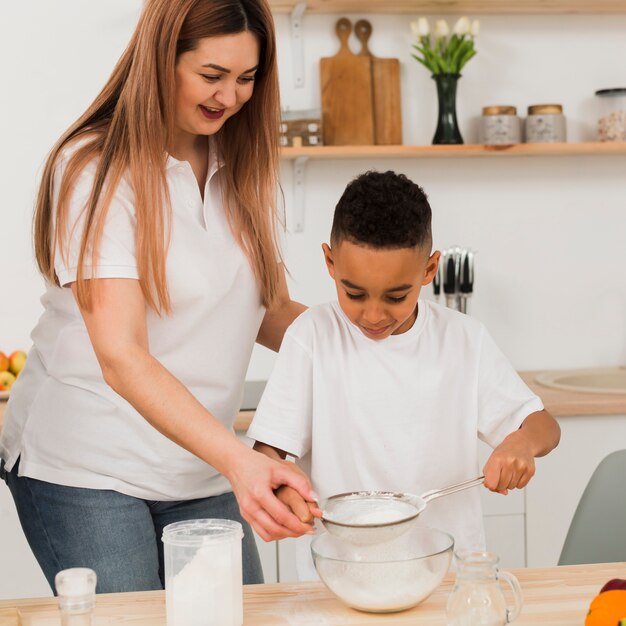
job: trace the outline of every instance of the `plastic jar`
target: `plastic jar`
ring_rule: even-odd
[[[595,91],[595,95],[599,97],[601,105],[601,111],[598,123],[598,137],[600,141],[626,141],[626,88],[613,88]]]
[[[482,108],[482,115],[480,123],[480,143],[487,145],[507,145],[521,143],[521,121],[517,115],[517,109],[513,106],[487,106]]]
[[[566,141],[566,121],[562,111],[562,106],[558,104],[541,104],[528,106],[528,114],[525,127],[525,139],[527,143],[561,143]]]
[[[235,521],[218,519],[200,519],[173,523],[163,529],[167,626],[241,626],[243,621],[242,541],[243,533],[241,524]]]
[[[92,626],[92,615],[96,600],[95,592],[97,581],[96,573],[91,568],[70,568],[58,572],[55,577],[55,586],[61,619],[61,626]]]

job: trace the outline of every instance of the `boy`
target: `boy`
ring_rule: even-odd
[[[336,207],[329,245],[322,245],[328,270],[336,285],[339,301],[315,307],[298,317],[286,333],[273,372],[247,435],[256,440],[255,448],[274,458],[297,457],[299,465],[309,474],[322,503],[331,494],[362,490],[405,491],[416,495],[478,476],[477,436],[495,448],[483,470],[486,488],[506,494],[509,489],[525,487],[534,472],[534,457],[547,454],[559,443],[560,427],[503,356],[478,320],[419,298],[421,288],[433,281],[441,253],[432,251],[431,210],[423,190],[401,174],[369,172],[350,182]],[[485,549],[479,489],[470,489],[432,502],[420,517],[421,522],[453,534],[456,548]],[[290,488],[282,487],[278,495],[304,522],[320,512]],[[304,580],[314,575],[307,544],[297,546],[299,576]]]

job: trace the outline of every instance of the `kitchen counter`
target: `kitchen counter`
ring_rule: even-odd
[[[445,625],[445,606],[453,584],[453,575],[449,574],[439,588],[424,602],[411,610],[389,614],[367,614],[348,608],[341,603],[320,583],[256,585],[244,587],[244,626],[368,626],[372,624],[441,626]],[[520,616],[515,622],[516,626],[540,625],[544,626],[563,626],[582,625],[590,602],[607,580],[626,576],[626,563],[607,564],[512,570],[519,579],[524,599],[524,607]],[[98,595],[93,626],[111,626],[130,622],[135,626],[165,626],[165,597],[162,591]],[[0,626],[48,626],[57,623],[58,613],[55,598],[0,601]]]
[[[552,414],[559,417],[574,416],[611,415],[626,415],[626,394],[591,393],[568,391],[550,388],[535,382],[535,377],[544,371],[524,371],[519,373],[534,393],[541,397],[547,410]],[[235,421],[235,431],[245,433],[254,415],[254,410],[240,411]],[[0,401],[0,428],[1,430],[6,401]]]
[[[535,377],[546,372],[542,371],[526,371],[518,373],[535,394],[541,398],[547,410],[552,414],[559,417],[603,415],[626,415],[626,394],[580,392],[551,388],[535,382]]]

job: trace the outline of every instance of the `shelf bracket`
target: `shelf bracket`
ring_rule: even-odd
[[[304,183],[306,163],[310,157],[304,156],[299,156],[294,159],[293,166],[293,206],[294,228],[294,232],[304,232],[305,205],[305,188]]]
[[[302,34],[302,19],[307,5],[306,1],[300,1],[294,7],[290,15],[290,20],[292,47],[292,52],[293,74],[295,87],[300,88],[304,87],[304,56]]]

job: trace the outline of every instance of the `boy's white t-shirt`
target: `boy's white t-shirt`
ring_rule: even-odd
[[[113,490],[147,500],[183,500],[218,495],[232,490],[230,484],[218,471],[156,430],[132,406],[105,383],[80,312],[68,284],[76,279],[79,236],[72,237],[67,262],[57,253],[54,265],[62,287],[47,283],[42,300],[44,311],[32,334],[33,344],[25,366],[12,390],[0,440],[0,453],[9,471],[20,457],[19,474],[62,485]],[[173,313],[160,316],[149,309],[146,320],[150,353],[187,387],[197,400],[230,429],[239,410],[248,363],[265,311],[249,260],[231,233],[222,199],[221,172],[216,154],[212,151],[203,199],[190,164],[167,157],[166,176],[172,206],[171,239],[167,254],[166,272]],[[137,279],[134,195],[126,179],[122,179],[110,207],[95,270],[96,277]],[[96,163],[92,160],[79,176],[70,201],[70,224],[76,224],[78,234],[82,225],[81,213],[93,185]],[[58,164],[55,179],[56,194],[71,149]],[[88,265],[84,275],[92,275]]]
[[[474,478],[481,474],[477,453],[477,437],[495,447],[531,413],[543,409],[542,402],[528,388],[477,320],[426,300],[419,300],[417,320],[407,332],[380,340],[371,340],[352,324],[336,302],[311,308],[292,323],[285,336],[275,365],[247,436],[281,449],[299,458],[297,463],[308,473],[321,502],[333,494],[361,490],[399,491],[420,495],[427,491]],[[431,501],[420,517],[420,522],[453,534],[456,548],[485,549],[479,487]],[[301,579],[314,578],[308,536],[298,542],[298,573]]]

